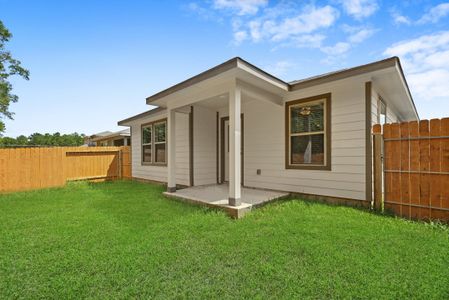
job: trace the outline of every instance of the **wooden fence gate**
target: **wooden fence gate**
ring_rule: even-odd
[[[374,150],[374,205],[377,210],[384,210],[405,218],[426,220],[437,219],[447,222],[449,221],[449,118],[441,119],[423,120],[419,122],[413,122],[386,124],[382,126],[378,125],[373,126]]]
[[[67,181],[74,180],[93,180],[127,178],[131,178],[131,155],[129,146],[122,147],[48,147],[22,148],[0,149],[0,192],[9,192],[45,188],[50,187],[63,186]]]

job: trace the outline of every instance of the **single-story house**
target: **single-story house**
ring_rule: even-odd
[[[225,187],[228,194],[227,204],[232,207],[242,205],[242,188],[291,192],[309,196],[347,201],[368,207],[371,203],[373,190],[372,179],[373,161],[371,127],[376,123],[419,120],[419,117],[398,58],[394,57],[351,68],[291,82],[284,81],[237,57],[146,98],[146,103],[156,108],[118,122],[119,126],[130,126],[132,138],[132,177],[167,183],[168,192],[176,195],[178,186],[220,185]]]
[[[85,138],[85,144],[89,146],[126,146],[131,145],[130,128],[125,129],[120,131],[114,132],[107,131],[94,134]]]

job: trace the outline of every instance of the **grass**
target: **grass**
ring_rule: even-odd
[[[449,230],[443,226],[439,227],[382,216],[350,208],[324,205],[295,200],[276,203],[257,210],[240,220],[229,219],[224,213],[167,199],[161,196],[162,187],[132,182],[111,182],[98,184],[76,183],[63,188],[10,194],[0,196],[0,298],[199,298],[406,298],[449,299]]]

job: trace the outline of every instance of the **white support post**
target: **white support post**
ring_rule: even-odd
[[[176,190],[176,146],[175,142],[176,138],[175,127],[176,129],[175,118],[175,110],[169,108],[168,112],[167,125],[167,141],[168,141],[167,145],[168,149],[167,162],[168,175],[167,182],[167,192],[175,192]]]
[[[237,85],[230,89],[229,98],[229,163],[229,197],[228,202],[230,206],[237,206],[241,205],[241,89]]]

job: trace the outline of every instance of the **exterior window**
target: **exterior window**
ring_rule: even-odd
[[[303,169],[330,170],[330,94],[326,94],[318,96],[289,102],[286,103],[286,168]]]
[[[166,164],[166,120],[162,121],[158,121],[148,124],[142,125],[142,164]]]
[[[148,125],[150,126],[144,127],[142,129],[142,162],[147,163],[151,163],[152,161],[152,125]]]
[[[166,122],[161,122],[163,123],[157,123],[153,126],[155,134],[154,140],[155,150],[155,163],[165,163],[166,161]]]

